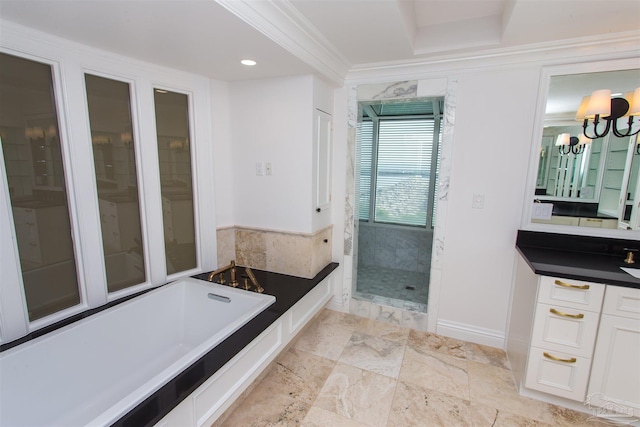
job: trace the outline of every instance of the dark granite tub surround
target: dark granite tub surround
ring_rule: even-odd
[[[516,248],[536,274],[602,283],[619,286],[635,288],[640,288],[640,280],[623,271],[620,267],[636,268],[640,269],[640,241],[634,240],[572,235],[519,230],[517,235]],[[637,249],[635,264],[625,264],[625,260],[627,249]]]
[[[156,423],[169,412],[264,331],[274,322],[338,267],[338,263],[330,263],[313,278],[309,279],[258,270],[252,270],[257,280],[264,289],[265,294],[274,295],[276,299],[275,303],[259,314],[175,378],[170,381],[114,424],[114,426],[130,427],[150,426]],[[193,276],[198,279],[207,280],[209,273],[204,273]],[[239,275],[244,270],[243,266],[238,266]]]

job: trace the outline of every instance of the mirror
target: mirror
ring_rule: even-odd
[[[633,110],[635,104],[633,93],[640,85],[640,60],[632,59],[549,68],[543,71],[529,177],[529,185],[532,196],[531,203],[525,210],[525,227],[532,229],[561,226],[580,227],[578,234],[594,234],[583,229],[602,228],[624,233],[628,230],[640,230],[640,189],[638,170],[640,166],[640,138],[632,133],[640,130],[640,115],[634,117],[630,124],[628,116],[605,120],[618,115],[617,104],[624,104],[624,111]],[[610,90],[610,95],[604,98],[607,107],[613,107],[610,112],[594,116],[590,110],[595,101],[583,104],[583,98],[597,99],[593,91]],[[588,104],[587,121],[583,120],[583,110]]]

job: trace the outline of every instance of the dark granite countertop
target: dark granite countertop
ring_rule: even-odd
[[[623,271],[620,267],[640,268],[640,253],[636,254],[637,263],[633,264],[624,264],[625,248],[640,249],[640,242],[636,240],[630,240],[585,236],[580,236],[519,230],[516,244],[516,248],[536,274],[588,281],[632,288],[640,288],[640,280]]]
[[[309,279],[252,269],[257,280],[264,289],[264,293],[275,296],[276,300],[273,304],[242,327],[188,368],[115,423],[114,426],[152,426],[173,409],[185,398],[259,335],[338,267],[338,263],[330,263],[313,278]],[[192,276],[198,279],[207,280],[209,272]],[[244,267],[238,265],[238,278],[244,271]]]

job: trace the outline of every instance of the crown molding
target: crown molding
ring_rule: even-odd
[[[274,1],[226,0],[214,0],[219,4],[255,29],[316,70],[323,77],[333,84],[341,86],[350,67],[349,63],[321,33],[287,0]]]
[[[592,60],[597,57],[601,60],[635,57],[640,58],[640,31],[629,32],[586,37],[567,40],[540,43],[514,47],[493,49],[480,52],[463,52],[455,54],[435,56],[405,61],[397,61],[355,65],[349,71],[346,80],[352,82],[378,81],[382,75],[404,76],[402,78],[414,78],[427,74],[440,74],[455,71],[472,71],[484,68],[510,68],[522,66],[527,64],[554,65]]]

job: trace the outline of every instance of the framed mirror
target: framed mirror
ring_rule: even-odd
[[[545,68],[542,73],[531,152],[527,191],[523,220],[523,229],[575,234],[629,237],[640,233],[640,137],[640,58],[625,59]]]

